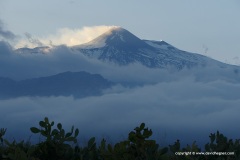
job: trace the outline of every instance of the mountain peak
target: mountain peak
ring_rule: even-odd
[[[117,31],[126,30],[120,26],[114,26],[110,28],[109,31]]]
[[[75,47],[78,47],[76,48],[90,49],[99,48],[103,48],[105,47],[117,50],[135,50],[135,51],[139,49],[140,48],[149,48],[150,46],[140,39],[131,33],[127,30],[119,26],[114,26],[106,32],[89,42]]]
[[[114,33],[120,34],[126,32],[130,32],[120,26],[112,26],[109,30],[102,34],[103,35],[107,35],[116,34]]]

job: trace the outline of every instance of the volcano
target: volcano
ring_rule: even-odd
[[[179,49],[171,45],[164,41],[143,40],[139,38],[130,32],[123,28],[119,27],[113,27],[108,31],[104,33],[98,37],[87,43],[80,45],[74,46],[71,48],[80,52],[89,57],[98,59],[102,61],[114,63],[120,65],[128,65],[134,63],[139,63],[145,66],[152,68],[164,68],[173,67],[179,69],[196,67],[197,66],[206,66],[209,62],[221,65],[221,62],[216,61],[205,56],[199,54],[187,52]]]

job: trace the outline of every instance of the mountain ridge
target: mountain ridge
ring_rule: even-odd
[[[87,72],[83,71],[79,72],[73,72],[67,71],[69,72],[64,72],[50,76],[35,78],[27,79],[19,81],[15,81],[9,78],[0,77],[0,99],[6,99],[26,96],[35,97],[59,96],[72,96],[76,98],[81,98],[89,96],[98,96],[102,94],[102,90],[112,87],[114,83],[104,78],[98,74],[91,74]]]

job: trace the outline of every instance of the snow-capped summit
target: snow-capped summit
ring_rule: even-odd
[[[152,48],[140,39],[128,31],[118,26],[114,26],[116,27],[113,27],[108,31],[104,33],[98,37],[87,43],[73,47],[76,48],[88,49],[101,48],[106,47],[119,50],[124,50],[128,51],[130,50],[135,51],[139,49],[140,48]]]
[[[193,66],[204,66],[210,60],[207,57],[197,54],[186,52],[178,49],[164,41],[160,41],[142,40],[136,36],[125,29],[118,27],[113,27],[108,31],[91,41],[87,43],[80,45],[72,47],[75,50],[79,51],[85,55],[89,57],[122,65],[127,65],[133,63],[140,63],[148,67],[155,68],[155,67],[159,68],[174,67],[180,69],[185,67],[190,68]]]

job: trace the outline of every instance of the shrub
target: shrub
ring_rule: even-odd
[[[193,153],[201,151],[195,142],[185,147],[181,148],[180,140],[177,140],[174,144],[167,147],[160,148],[156,141],[151,139],[152,134],[152,130],[147,128],[144,123],[143,123],[128,134],[127,140],[121,141],[113,145],[107,143],[103,138],[99,146],[97,146],[94,136],[89,140],[87,146],[81,147],[77,146],[77,137],[79,133],[79,129],[74,129],[74,125],[69,132],[65,132],[61,123],[58,123],[56,127],[54,127],[54,121],[50,122],[47,116],[44,120],[39,122],[39,127],[31,127],[30,129],[33,134],[39,134],[45,138],[45,139],[37,144],[33,145],[29,142],[15,142],[17,141],[10,142],[4,138],[7,129],[0,129],[0,160],[73,160],[240,160],[240,140],[238,139],[234,141],[229,139],[218,131],[215,133],[209,135],[210,142],[205,145],[205,152],[234,152],[235,154],[231,156],[223,156],[195,155],[191,154],[187,155],[176,156],[175,153],[180,152]]]

